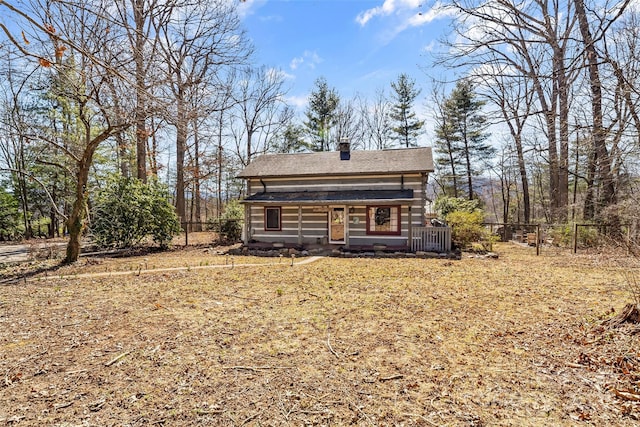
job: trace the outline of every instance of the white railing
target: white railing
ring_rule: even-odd
[[[433,252],[451,252],[451,231],[450,227],[412,227],[411,251],[414,252],[418,251]]]

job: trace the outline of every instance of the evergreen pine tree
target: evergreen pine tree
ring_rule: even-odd
[[[314,151],[326,151],[330,150],[330,130],[336,123],[338,107],[340,100],[339,96],[334,88],[329,88],[327,81],[324,77],[320,77],[315,82],[316,90],[311,92],[309,99],[309,105],[306,112],[307,120],[304,124],[311,139],[311,149]]]
[[[391,86],[394,91],[392,95],[395,102],[392,106],[390,117],[395,124],[392,129],[395,134],[395,138],[401,146],[408,148],[417,145],[416,141],[418,136],[421,132],[425,122],[417,119],[416,114],[412,110],[413,103],[421,91],[415,88],[415,80],[409,78],[406,74],[402,73],[399,76],[397,81],[391,83]]]
[[[457,178],[463,176],[466,180],[466,188],[469,201],[475,198],[473,183],[473,177],[479,175],[482,169],[482,165],[495,153],[495,149],[485,141],[490,135],[487,131],[487,118],[481,111],[486,102],[477,98],[471,81],[466,79],[458,82],[449,96],[444,102],[436,130],[436,154],[438,154],[436,161],[440,166],[447,167],[451,172],[450,181],[453,185],[453,194],[456,198],[462,186],[458,183]]]

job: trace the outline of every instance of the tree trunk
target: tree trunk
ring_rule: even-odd
[[[522,140],[519,135],[515,140],[517,156],[518,167],[521,183],[522,195],[524,214],[524,223],[530,223],[531,218],[530,197],[528,178],[522,145]]]
[[[247,155],[246,165],[250,165],[251,159],[254,153],[253,154],[252,145],[252,138],[253,132],[249,129],[247,129],[247,141],[246,145]]]
[[[86,210],[86,186],[88,182],[89,171],[94,153],[99,143],[94,140],[88,143],[83,156],[78,163],[78,170],[76,176],[75,198],[70,215],[67,220],[67,228],[69,235],[69,240],[67,246],[65,263],[72,263],[78,260],[81,249],[81,239],[84,226],[84,222]]]
[[[560,143],[558,173],[558,205],[557,218],[562,223],[566,222],[568,214],[569,186],[569,124],[568,91],[564,76],[559,83],[561,86],[559,103],[560,107],[559,127],[560,131]]]
[[[76,192],[76,196],[71,213],[67,221],[67,229],[69,233],[69,240],[67,245],[65,263],[72,263],[78,260],[81,249],[81,237],[82,233],[85,208],[85,197],[81,188]]]
[[[199,143],[199,136],[197,119],[194,119],[194,172],[193,176],[194,182],[194,192],[193,196],[194,200],[194,214],[196,223],[195,226],[195,231],[202,231],[201,196],[200,184]]]
[[[119,133],[116,137],[116,141],[118,149],[119,164],[120,168],[120,172],[123,177],[130,177],[129,159],[127,143],[123,135]]]
[[[469,145],[467,139],[467,132],[465,128],[464,135],[464,149],[466,166],[466,170],[468,190],[468,200],[474,200],[474,195],[472,183],[472,167],[471,162]]]
[[[187,121],[185,117],[185,106],[181,91],[178,92],[176,101],[177,107],[176,134],[176,212],[181,221],[186,221],[185,185],[184,174],[184,163],[186,150],[187,130]]]
[[[57,220],[55,209],[52,206],[49,212],[50,225],[48,235],[49,238],[54,238],[55,236],[55,232],[57,228],[56,224]],[[51,191],[51,195],[52,203],[55,204],[57,203],[57,196],[56,189],[55,185],[54,185]]]
[[[27,186],[26,180],[23,173],[20,173],[18,178],[19,186],[20,202],[22,206],[22,216],[25,229],[25,238],[31,238],[31,226],[29,218],[29,208]],[[24,160],[24,156],[23,152],[21,152],[20,158],[20,171],[25,171],[26,169]]]
[[[128,126],[124,125],[113,127],[109,127],[92,139],[91,134],[92,129],[87,119],[83,118],[86,136],[86,144],[82,156],[77,163],[77,169],[75,186],[75,198],[71,212],[68,217],[66,223],[67,230],[69,234],[69,241],[67,245],[65,263],[72,263],[78,260],[81,249],[81,239],[84,226],[85,215],[86,211],[87,189],[89,171],[96,150],[100,143],[116,133],[124,130]]]
[[[157,131],[153,116],[150,120],[151,134],[151,147],[147,151],[147,155],[150,171],[151,176],[157,179],[158,177],[158,164],[157,160],[158,156],[158,150]]]
[[[567,218],[568,196],[568,157],[569,135],[569,106],[567,80],[564,62],[564,49],[559,46],[554,46],[554,82],[556,86],[556,93],[559,110],[558,118],[556,123],[559,129],[558,152],[559,156],[554,157],[556,161],[555,170],[556,189],[553,193],[554,197],[553,204],[555,211],[553,215],[554,221],[565,222]],[[553,132],[555,137],[555,127],[548,132]]]
[[[135,63],[136,101],[135,114],[136,136],[137,177],[142,182],[147,182],[147,170],[146,166],[148,133],[146,127],[146,106],[144,52],[145,39],[144,34],[144,0],[135,0],[133,5],[134,23],[136,28],[135,35],[134,59]]]
[[[599,180],[602,186],[599,203],[595,207],[595,216],[598,217],[600,208],[614,204],[616,201],[616,195],[615,182],[612,175],[611,166],[611,159],[606,144],[606,131],[603,124],[602,93],[602,87],[599,75],[598,55],[590,29],[583,0],[574,0],[580,30],[585,48],[587,58],[591,95],[591,103],[593,126],[592,135],[594,156],[597,161],[593,166],[596,167]]]
[[[223,149],[224,151],[223,142],[223,111],[221,110],[219,114],[219,119],[218,124],[219,128],[218,137],[217,170],[216,189],[217,196],[216,201],[216,217],[220,218],[221,214],[223,201],[222,198],[223,165]]]

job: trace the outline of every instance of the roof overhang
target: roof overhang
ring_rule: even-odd
[[[341,204],[371,204],[409,202],[413,201],[413,190],[362,190],[340,191],[312,191],[290,192],[263,192],[254,194],[245,198],[241,203],[256,204],[290,204],[294,205]]]

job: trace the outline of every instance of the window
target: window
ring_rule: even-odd
[[[281,230],[281,207],[265,207],[264,212],[264,218],[265,230],[277,231]]]
[[[367,206],[367,234],[394,235],[399,235],[401,232],[400,226],[401,222],[399,206]]]

